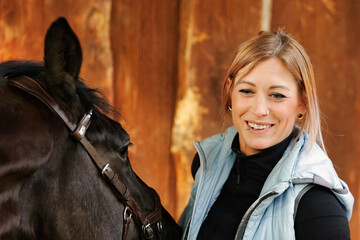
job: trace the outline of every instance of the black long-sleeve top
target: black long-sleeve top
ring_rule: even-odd
[[[232,149],[236,154],[237,158],[228,178],[220,194],[210,210],[200,229],[197,240],[233,240],[240,222],[245,213],[252,203],[258,198],[265,180],[273,168],[280,159],[292,139],[292,134],[280,143],[251,156],[244,156],[239,149],[239,139],[237,134],[232,144]],[[299,204],[295,221],[295,232],[297,240],[307,240],[311,239],[324,240],[344,240],[350,239],[350,233],[349,226],[346,215],[341,205],[336,197],[330,190],[320,186],[316,186],[307,192],[302,198]],[[193,177],[200,165],[199,155],[196,154],[193,161],[192,168]]]

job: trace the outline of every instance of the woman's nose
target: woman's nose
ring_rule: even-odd
[[[253,112],[255,116],[259,117],[263,117],[268,115],[269,113],[268,105],[267,103],[266,96],[258,95],[255,98],[254,104],[253,107]]]

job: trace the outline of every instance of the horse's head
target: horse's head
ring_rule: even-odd
[[[2,217],[0,216],[0,237],[16,238],[87,239],[120,239],[126,235],[128,239],[140,239],[154,232],[153,239],[178,239],[180,230],[169,214],[160,205],[156,193],[138,178],[131,168],[128,156],[129,136],[120,124],[105,116],[113,110],[103,99],[97,90],[88,88],[79,78],[82,59],[81,47],[78,39],[64,18],[60,18],[51,25],[46,35],[44,64],[10,62],[0,65],[0,74],[10,80],[25,76],[35,79],[47,92],[71,123],[79,123],[85,113],[92,112],[91,121],[84,138],[88,140],[95,150],[89,150],[72,137],[63,121],[40,101],[31,95],[13,87],[10,88],[1,80],[0,90],[3,100],[0,107],[5,116],[0,117],[0,133],[4,139],[0,139],[0,204],[0,215],[12,216],[13,221],[2,225]],[[11,213],[3,207],[4,198],[13,209]],[[96,160],[98,155],[100,160]]]

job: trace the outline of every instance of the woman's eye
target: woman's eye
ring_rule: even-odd
[[[278,93],[272,93],[271,96],[275,99],[282,99],[287,97],[282,94]]]
[[[253,91],[249,89],[240,89],[239,92],[245,94],[249,94],[253,93]]]

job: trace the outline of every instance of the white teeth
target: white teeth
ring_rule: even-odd
[[[248,121],[248,125],[252,128],[256,130],[261,130],[269,127],[272,125],[262,125],[249,122]]]

